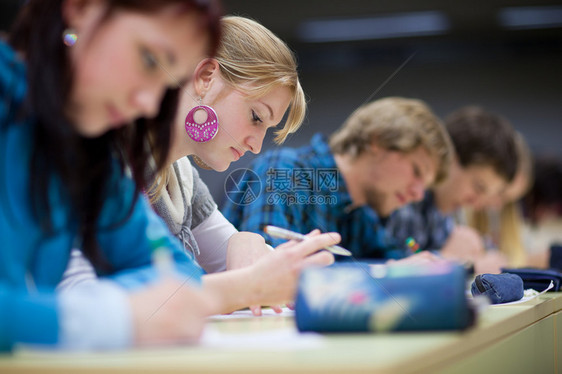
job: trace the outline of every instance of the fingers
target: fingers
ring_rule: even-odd
[[[429,261],[438,261],[442,260],[442,258],[431,252],[427,251],[422,251],[424,252],[419,253],[420,258],[425,259],[426,259]]]
[[[330,233],[321,234],[321,231],[318,229],[314,229],[309,233],[305,235],[308,238],[319,237],[317,236],[324,235],[330,235],[336,241],[328,245],[338,244],[341,239],[341,238],[338,233],[334,233],[330,232]],[[282,250],[283,249],[292,247],[296,245],[302,241],[294,240],[290,240],[290,241],[283,243],[276,247],[276,249]]]
[[[261,316],[262,314],[261,306],[257,305],[254,305],[249,307],[250,310],[254,316]]]
[[[328,246],[336,244],[340,242],[341,238],[339,234],[334,232],[330,232],[330,233],[307,235],[307,239],[293,245],[291,248],[306,256],[310,255]]]
[[[299,241],[294,240],[290,240],[290,241],[283,243],[279,245],[274,249],[279,250],[283,250],[287,248],[293,247],[295,245],[299,243]]]
[[[424,264],[437,262],[441,261],[445,261],[444,259],[430,252],[426,251],[422,251],[422,252],[414,254],[410,256],[403,259],[397,260],[391,260],[387,261],[387,265],[394,266],[404,265],[419,264]]]
[[[252,306],[249,307],[249,308],[253,315],[257,317],[262,316],[263,313],[261,307],[262,306],[256,305]],[[283,312],[282,307],[279,305],[273,305],[269,307],[276,313],[279,314]]]
[[[286,305],[288,309],[293,310],[295,310],[295,303],[287,303]]]
[[[327,266],[332,264],[335,260],[334,255],[326,250],[323,250],[308,256],[304,259],[302,263],[302,267],[315,266]]]

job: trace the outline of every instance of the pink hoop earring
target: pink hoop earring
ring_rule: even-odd
[[[216,112],[209,106],[200,104],[189,111],[186,117],[185,124],[185,129],[188,136],[194,141],[202,143],[212,140],[218,132],[218,118]],[[199,124],[194,118],[195,113],[200,110],[206,111],[207,116],[206,120]]]

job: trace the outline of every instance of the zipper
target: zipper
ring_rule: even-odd
[[[476,286],[481,293],[485,293],[486,291],[486,290],[483,284],[482,279],[482,275],[477,275],[475,279]]]

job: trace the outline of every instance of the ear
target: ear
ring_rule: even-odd
[[[218,61],[212,58],[206,58],[199,63],[194,71],[193,80],[196,95],[203,97],[211,88],[220,73],[220,67]]]
[[[105,2],[101,0],[63,0],[61,7],[62,17],[67,27],[75,29],[79,34],[88,25],[93,23],[92,18],[99,18],[106,8]]]

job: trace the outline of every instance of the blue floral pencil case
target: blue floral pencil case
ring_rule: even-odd
[[[465,271],[463,267],[454,264],[440,265],[390,267],[383,265],[370,266],[358,263],[348,264],[339,263],[325,268],[308,268],[301,273],[296,300],[295,319],[299,330],[332,333],[399,331],[458,330],[466,329],[474,322],[474,314],[465,297]]]

